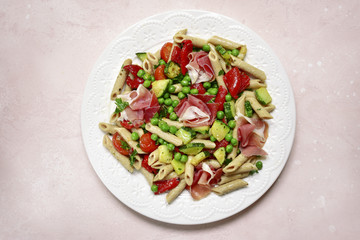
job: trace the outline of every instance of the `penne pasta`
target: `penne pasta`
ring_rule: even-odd
[[[144,133],[143,129],[141,128],[132,128],[131,131],[134,132],[138,133],[139,137],[141,137]]]
[[[152,63],[147,59],[146,58],[143,62],[142,66],[145,72],[149,74],[153,74],[154,72],[154,68]]]
[[[208,164],[208,165],[213,167],[213,168],[217,169],[221,167],[220,163],[216,160],[214,159],[211,159],[204,161],[204,163]]]
[[[168,204],[172,203],[180,194],[185,188],[186,186],[185,180],[183,178],[178,185],[169,192],[166,196],[166,200]]]
[[[175,89],[174,93],[178,93],[182,91],[182,85],[180,84],[174,84],[173,87],[174,85]]]
[[[269,104],[264,107],[266,111],[270,113],[271,112],[276,108],[275,105],[274,105],[270,103],[271,104]]]
[[[248,88],[249,89],[256,89],[262,87],[267,87],[266,83],[265,83],[258,79],[252,79],[250,80],[250,84]]]
[[[241,179],[237,179],[237,180],[232,181],[219,186],[213,188],[212,191],[218,195],[224,195],[240,188],[246,187],[248,184],[247,182]]]
[[[104,135],[103,140],[103,144],[110,152],[124,167],[126,169],[130,172],[132,173],[134,169],[133,168],[130,163],[130,162],[129,158],[126,157],[121,154],[117,151],[116,150],[113,145],[111,139],[106,135]]]
[[[235,175],[243,173],[249,173],[250,171],[254,171],[258,170],[256,166],[253,164],[249,162],[246,162],[235,171],[227,174],[225,174],[229,176],[231,175]]]
[[[245,99],[248,100],[250,102],[251,106],[256,113],[260,118],[267,119],[271,119],[273,118],[269,112],[258,102],[256,98],[250,97]]]
[[[164,165],[160,168],[158,173],[155,176],[153,181],[156,181],[164,179],[167,175],[173,171],[173,166],[170,164],[166,164]]]
[[[226,173],[230,173],[235,171],[244,163],[248,160],[248,157],[244,156],[243,154],[239,154],[236,158],[229,163],[224,169],[223,167],[223,171],[226,175]]]
[[[157,161],[159,160],[159,150],[157,149],[155,150],[154,151],[150,153],[148,160],[148,164],[151,166]]]
[[[137,146],[138,144],[137,142],[132,140],[131,137],[131,133],[126,129],[122,127],[119,127],[114,130],[119,133],[122,138],[134,149],[136,150],[138,154],[145,154],[147,153],[142,150]]]
[[[148,61],[153,65],[151,66],[157,65],[159,61],[159,58],[156,57],[155,54],[153,54],[149,52],[146,53]]]
[[[161,49],[158,50],[153,54],[156,58],[160,60],[161,59],[160,50]]]
[[[213,53],[214,54],[216,55],[219,61],[221,67],[225,73],[226,73],[231,70],[231,66],[225,62],[225,61],[221,56],[216,50],[215,46],[209,43],[210,48]]]
[[[153,182],[154,174],[151,173],[146,170],[145,168],[141,167],[139,170],[143,175],[150,186],[152,186]]]
[[[113,89],[111,93],[110,99],[113,100],[121,93],[121,89],[122,89],[125,83],[126,78],[129,72],[122,67],[126,65],[132,64],[132,60],[130,59],[126,59],[123,64],[115,82]]]
[[[150,132],[158,135],[158,136],[166,141],[171,143],[175,145],[175,146],[179,146],[182,145],[182,140],[174,135],[169,133],[163,132],[160,128],[149,123],[148,122],[145,126],[145,129]]]
[[[151,166],[152,168],[159,169],[165,165],[167,164],[165,163],[163,163],[159,161],[155,161]]]
[[[101,122],[99,123],[99,127],[103,132],[108,133],[112,135],[116,132],[115,130],[116,126],[112,124]]]
[[[135,160],[133,164],[133,167],[137,170],[139,170],[141,167],[142,158],[138,155],[135,155]]]
[[[265,81],[266,80],[266,76],[264,72],[261,70],[238,58],[231,55],[231,65],[239,68],[249,74],[261,80],[261,81]]]
[[[195,167],[191,164],[191,160],[193,157],[194,156],[189,156],[189,158],[185,165],[185,180],[187,185],[191,186],[193,182],[194,171]]]
[[[174,42],[178,44],[182,43],[185,40],[191,40],[193,45],[193,46],[201,48],[208,43],[207,42],[205,39],[203,39],[196,37],[191,36],[180,33],[181,34],[175,34],[173,38]]]
[[[177,121],[173,121],[167,118],[162,118],[162,120],[168,124],[170,126],[176,126],[174,127],[179,128],[184,127],[183,123]]]
[[[218,184],[221,185],[225,184],[229,182],[233,181],[237,179],[242,179],[248,176],[250,174],[248,173],[239,173],[237,174],[229,175],[225,175],[221,176],[221,178]]]
[[[114,113],[116,112],[112,113],[112,116],[111,114],[109,122],[112,123],[116,122],[117,120],[120,116],[120,114],[118,113]]]
[[[243,95],[239,98],[237,100],[235,103],[235,108],[237,113],[239,113],[243,115],[245,115],[245,99],[246,95],[245,94],[241,94]]]
[[[231,50],[234,49],[240,49],[243,45],[232,41],[228,39],[223,38],[218,36],[212,36],[209,40],[208,38],[208,42],[216,46],[216,45],[220,45],[227,49]]]
[[[223,80],[223,74],[220,74],[222,69],[219,59],[218,55],[212,50],[211,49],[208,56],[216,76],[216,80],[218,84],[218,86],[222,86],[226,88],[227,90],[227,88]]]
[[[217,145],[213,142],[209,140],[199,139],[195,139],[190,142],[191,143],[203,143],[205,146],[205,148],[214,149],[216,146]]]

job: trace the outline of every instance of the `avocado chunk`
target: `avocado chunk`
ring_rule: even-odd
[[[251,105],[249,101],[246,100],[245,103],[245,116],[250,117],[250,119],[253,115],[253,110]]]
[[[143,62],[147,57],[147,53],[145,52],[138,52],[140,53],[136,53],[136,56]]]
[[[210,154],[210,153],[206,151],[202,152],[199,153],[191,159],[191,164],[195,166],[196,166],[202,161],[211,155]]]
[[[225,147],[222,147],[218,149],[214,152],[213,156],[214,155],[218,162],[222,165],[224,163],[226,154]]]
[[[181,175],[185,170],[185,164],[181,162],[174,159],[171,162],[172,165],[174,170],[175,171],[177,175]]]
[[[166,91],[169,84],[170,80],[166,79],[168,80],[159,80],[152,82],[152,91],[156,96],[158,98],[162,96]]]
[[[265,105],[269,104],[272,100],[272,99],[266,88],[262,87],[256,90],[255,91],[255,95],[257,99],[261,104]]]
[[[224,139],[226,135],[230,130],[230,129],[227,125],[222,122],[218,120],[216,120],[213,124],[211,128],[211,133],[215,138],[218,141],[220,141]]]
[[[228,121],[233,120],[235,117],[236,112],[235,111],[235,106],[234,101],[229,101],[231,102],[225,102],[224,105],[224,110],[225,116],[227,120]]]
[[[199,126],[201,127],[196,127],[192,128],[193,130],[202,134],[207,134],[210,128],[209,126]]]
[[[170,61],[166,66],[164,70],[165,75],[169,78],[172,79],[179,75],[181,71],[180,66],[174,62]]]
[[[179,150],[184,153],[190,155],[195,155],[202,151],[202,150],[205,146],[205,144],[203,143],[190,143],[180,147]]]
[[[179,129],[178,130],[175,134],[177,137],[181,138],[184,144],[186,144],[190,142],[192,140],[193,136],[192,132],[188,131],[183,127]]]
[[[169,151],[166,145],[161,145],[158,147],[159,153],[159,161],[163,163],[170,163],[173,157],[173,156],[172,152]]]

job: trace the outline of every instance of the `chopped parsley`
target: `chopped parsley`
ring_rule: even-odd
[[[121,148],[125,150],[130,150],[130,145],[129,147],[128,143],[123,140],[120,140],[121,144]]]
[[[115,99],[115,103],[117,106],[116,110],[115,108],[115,113],[117,113],[122,112],[128,105],[129,107],[129,103],[127,102],[123,102],[121,98],[117,98]]]
[[[138,154],[136,150],[134,149],[135,150],[131,153],[130,158],[130,164],[132,167],[135,162],[135,155],[137,155]]]
[[[221,69],[218,74],[218,76],[224,75],[225,73],[223,69]]]

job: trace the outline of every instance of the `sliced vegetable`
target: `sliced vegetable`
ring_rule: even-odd
[[[170,80],[159,80],[152,83],[152,91],[155,95],[158,98],[162,96],[166,91],[169,84]]]
[[[198,127],[194,127],[192,128],[193,130],[202,134],[205,134],[209,132],[210,126],[202,126]]]
[[[181,50],[180,59],[181,57],[180,61],[181,71],[184,76],[188,70],[187,71],[186,65],[190,62],[190,58],[189,60],[188,55],[192,52],[193,46],[192,41],[190,40],[184,40],[183,42],[183,46]]]
[[[191,159],[191,164],[195,166],[196,166],[202,161],[211,155],[210,154],[210,153],[206,151],[204,151],[199,153]]]
[[[136,53],[136,56],[142,61],[144,61],[147,57],[147,53],[145,52],[138,52],[140,53]]]
[[[174,170],[177,174],[178,175],[182,174],[185,170],[185,164],[177,160],[173,159],[171,162],[172,165]]]
[[[250,83],[250,77],[243,72],[239,72],[241,71],[236,67],[233,67],[230,71],[225,74],[223,78],[225,84],[231,95],[234,99],[238,99],[238,94],[245,90],[249,85]]]
[[[251,105],[249,101],[246,100],[245,103],[245,115],[246,117],[250,117],[250,119],[253,115],[253,110]]]
[[[224,139],[226,135],[230,130],[230,129],[227,125],[222,122],[218,120],[216,120],[212,126],[210,132],[211,130],[211,133],[219,142]]]
[[[179,150],[180,151],[186,154],[191,155],[195,155],[202,151],[202,150],[205,146],[205,144],[203,143],[190,143],[180,147]]]
[[[155,80],[162,80],[167,78],[164,72],[164,70],[166,66],[167,65],[159,65],[161,66],[157,67],[154,74]]]
[[[192,133],[189,131],[185,130],[185,128],[182,128],[178,129],[178,130],[175,135],[180,138],[181,138],[184,144],[190,143],[189,142],[192,140],[193,136],[192,138]]]
[[[118,133],[117,131],[113,136],[112,141],[115,148],[119,153],[125,156],[129,156],[131,151],[131,149],[129,145],[122,139]]]
[[[257,99],[261,104],[265,105],[269,104],[272,100],[272,99],[266,88],[262,87],[256,90],[255,91],[255,95]]]
[[[218,89],[218,91],[214,102],[220,104],[219,110],[223,110],[225,101],[226,101],[226,96],[228,92],[227,91],[225,87],[224,86],[220,86]]]
[[[168,149],[167,145],[161,145],[158,147],[159,153],[159,161],[163,163],[170,163],[173,157],[173,156],[172,152]]]
[[[180,71],[180,66],[176,63],[174,61],[170,61],[166,66],[164,70],[165,75],[169,78],[175,78],[178,74],[179,76],[181,69]]]
[[[165,192],[170,190],[174,188],[179,184],[180,180],[179,178],[171,178],[173,179],[166,180],[162,180],[154,182],[154,186],[155,184],[158,188],[156,192],[153,194],[157,195]]]
[[[157,149],[158,146],[157,146],[155,141],[151,139],[151,135],[153,135],[149,132],[144,134],[140,137],[140,144],[139,144],[141,149],[146,152],[151,152]]]
[[[225,118],[226,116],[227,121],[233,120],[234,119],[236,114],[234,101],[229,101],[231,102],[225,102],[224,104],[224,108]]]
[[[220,147],[220,148],[216,150],[213,154],[219,163],[222,165],[225,160],[226,155],[225,148],[226,147]]]
[[[172,47],[173,44],[169,42],[168,42],[166,43],[162,46],[162,47],[160,51],[160,55],[162,59],[166,62],[168,62],[168,60],[169,60]]]

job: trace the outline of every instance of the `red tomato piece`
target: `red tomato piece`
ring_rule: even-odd
[[[173,44],[169,42],[165,43],[162,47],[160,51],[160,55],[162,59],[166,62],[168,62]]]
[[[124,66],[124,69],[128,71],[135,76],[136,76],[139,70],[143,70],[143,68],[138,65],[130,64],[132,65],[128,65]]]
[[[134,126],[134,125],[129,122],[128,120],[123,120],[125,121],[121,121],[120,124],[125,128],[129,130],[135,127]]]
[[[136,77],[133,78],[135,79],[131,79],[130,76],[127,76],[126,81],[127,85],[132,89],[137,89],[139,85],[144,83],[144,79],[140,78],[136,76]]]
[[[179,178],[171,178],[173,179],[166,180],[162,180],[154,182],[154,184],[158,186],[158,191],[153,194],[157,195],[163,193],[170,190],[174,188],[178,185],[180,181]]]
[[[117,132],[113,135],[112,141],[115,148],[119,153],[126,156],[130,155],[131,149],[127,144],[120,136]]]
[[[181,71],[184,76],[188,70],[187,71],[186,65],[189,64],[190,60],[188,56],[192,51],[193,49],[193,45],[191,40],[184,40],[183,42],[183,46],[181,50],[180,59],[181,63],[180,61]],[[200,94],[200,91],[199,92]]]
[[[151,152],[157,149],[158,146],[157,146],[155,141],[151,139],[151,133],[149,132],[145,134],[143,134],[140,138],[140,147],[143,151],[147,152]]]
[[[158,169],[152,168],[149,164],[148,166],[148,161],[149,155],[144,155],[143,159],[141,164],[143,168],[145,168],[148,172],[156,174],[158,173]]]
[[[164,70],[166,66],[165,65],[161,65],[157,67],[154,74],[155,80],[162,80],[167,78],[165,74],[164,75]]]
[[[224,86],[220,86],[214,102],[220,104],[219,107],[218,111],[222,111],[224,109],[225,97],[227,94],[228,93],[225,87]]]
[[[181,63],[181,51],[180,47],[176,46],[174,46],[173,51],[171,55],[171,61],[172,61],[179,64]]]
[[[206,90],[201,83],[195,83],[197,84],[192,84],[191,87],[191,89],[196,89],[198,90],[198,94],[205,94]]]
[[[224,75],[223,79],[231,95],[235,100],[239,97],[237,95],[243,91],[248,87],[250,83],[250,77],[243,72],[241,72],[237,67],[233,67],[231,70]]]

